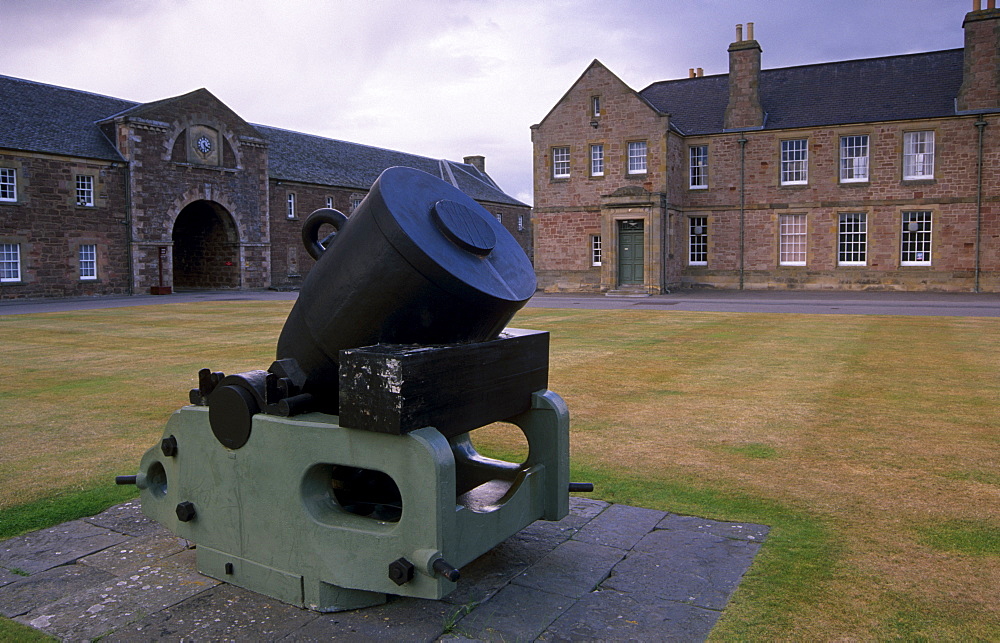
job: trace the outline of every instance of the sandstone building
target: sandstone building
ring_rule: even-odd
[[[530,207],[505,194],[485,172],[483,156],[467,157],[461,164],[247,123],[204,88],[179,97],[142,104],[0,75],[0,299],[140,293],[163,289],[229,288],[233,289],[296,288],[313,263],[299,240],[302,221],[315,209],[331,206],[349,215],[384,168],[400,165],[424,170],[464,190],[498,218],[531,255]]]
[[[532,126],[534,153],[534,261],[540,288],[549,291],[656,293],[683,287],[1000,291],[1000,12],[991,0],[984,10],[978,0],[964,21],[964,49],[761,70],[762,47],[754,38],[752,22],[729,47],[729,74],[706,76],[694,69],[686,79],[658,82],[635,92],[596,59],[539,124]]]

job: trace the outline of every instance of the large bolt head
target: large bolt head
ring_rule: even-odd
[[[400,586],[411,580],[414,575],[414,565],[404,558],[400,558],[389,565],[388,572],[389,579],[399,586]]]
[[[176,437],[171,435],[161,441],[161,450],[164,456],[168,457],[172,457],[176,455],[178,450],[178,445]]]
[[[176,514],[178,519],[182,522],[188,522],[194,519],[196,515],[195,507],[190,501],[185,501],[178,504],[176,508]]]

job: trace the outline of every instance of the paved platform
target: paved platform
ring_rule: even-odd
[[[382,606],[330,614],[307,611],[206,577],[195,571],[195,547],[142,515],[137,500],[116,506],[98,515],[0,542],[0,614],[65,640],[137,641],[216,640],[556,640],[705,640],[767,535],[768,527],[753,524],[725,523],[583,498],[572,498],[570,514],[560,522],[536,522],[461,570],[460,586],[442,601],[396,598]]]

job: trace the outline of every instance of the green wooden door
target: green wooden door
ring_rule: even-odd
[[[643,285],[644,270],[643,239],[644,233],[642,220],[619,220],[618,251],[619,263],[618,267],[619,285]]]

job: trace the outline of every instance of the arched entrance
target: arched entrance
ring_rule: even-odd
[[[239,235],[231,215],[219,204],[211,201],[200,200],[187,205],[176,218],[172,232],[173,248],[173,284],[175,290],[188,289],[223,289],[240,287]]]

